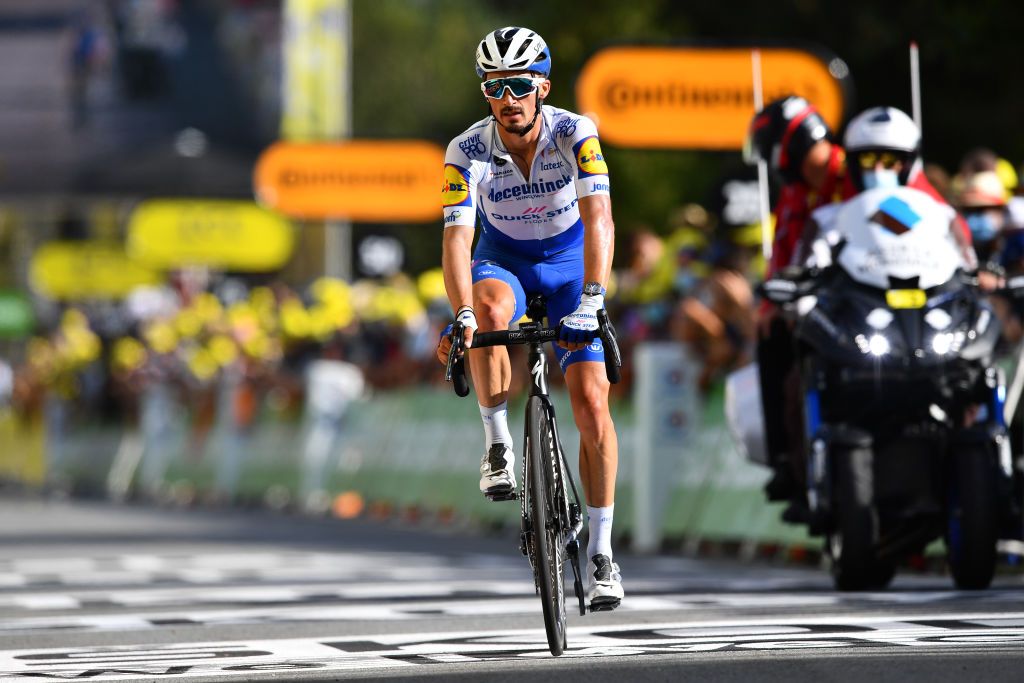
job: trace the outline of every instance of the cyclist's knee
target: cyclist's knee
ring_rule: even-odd
[[[481,331],[489,331],[506,329],[513,314],[515,303],[514,298],[494,289],[494,288],[474,291],[474,311]]]

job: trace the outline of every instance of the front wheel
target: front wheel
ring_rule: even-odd
[[[952,473],[946,537],[947,557],[955,586],[960,589],[984,589],[989,586],[994,575],[997,556],[998,529],[996,471],[991,452],[984,444],[972,444],[963,448],[952,457]]]
[[[879,522],[874,503],[873,454],[871,448],[836,448],[832,456],[833,480],[833,520],[828,537],[828,551],[831,559],[834,584],[837,590],[846,591],[866,590],[886,585],[892,577],[892,570],[876,561],[876,544],[879,537]]]
[[[529,460],[529,494],[532,517],[531,530],[535,552],[535,574],[541,599],[549,649],[554,656],[560,656],[567,646],[563,575],[565,552],[562,536],[557,493],[559,483],[557,477],[560,471],[557,446],[549,412],[540,397],[531,397],[529,401],[526,456]]]

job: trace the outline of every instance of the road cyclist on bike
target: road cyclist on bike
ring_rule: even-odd
[[[447,148],[442,195],[444,210],[443,264],[445,287],[457,320],[465,325],[464,348],[471,349],[473,333],[506,330],[526,312],[528,295],[543,294],[547,302],[547,318],[560,329],[556,358],[565,375],[575,422],[580,434],[579,469],[586,497],[589,522],[587,598],[592,610],[614,609],[624,597],[619,569],[613,558],[611,539],[617,459],[617,439],[608,404],[609,385],[601,340],[596,337],[612,260],[614,228],[612,220],[608,172],[594,123],[584,116],[543,104],[550,90],[551,53],[542,37],[527,28],[506,27],[487,34],[476,49],[476,70],[490,114],[455,138]],[[480,490],[491,500],[508,500],[516,490],[514,444],[507,425],[507,398],[512,374],[507,348],[500,346],[470,350],[468,357],[485,433],[485,452],[481,464]],[[445,335],[437,351],[444,364],[452,343]],[[481,230],[476,249],[472,250],[477,218]]]

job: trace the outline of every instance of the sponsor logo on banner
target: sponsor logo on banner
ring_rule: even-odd
[[[603,156],[597,136],[591,136],[578,143],[575,147],[578,165],[582,175],[586,176],[595,175],[608,175],[608,169]]]
[[[629,148],[741,150],[755,104],[750,46],[704,44],[698,47],[654,46],[613,46],[598,51],[587,60],[576,81],[577,107],[599,121],[602,141]],[[773,47],[760,49],[761,87],[765,103],[789,94],[802,96],[813,102],[833,129],[843,121],[844,101],[849,89],[849,67],[836,56],[819,49],[809,51],[794,47]]]
[[[446,164],[444,170],[444,180],[442,188],[442,203],[444,207],[469,205],[469,191],[468,182],[466,178],[466,171],[452,164]]]
[[[289,216],[310,220],[339,219],[373,222],[437,221],[441,214],[437,198],[437,169],[445,164],[445,151],[436,144],[418,140],[349,140],[335,143],[274,143],[261,154],[254,173],[255,194],[262,205]]]

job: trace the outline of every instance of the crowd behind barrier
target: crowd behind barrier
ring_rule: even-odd
[[[387,476],[373,478],[375,450],[385,450],[425,476],[420,495],[447,510],[464,507],[486,517],[474,487],[443,484],[432,463],[473,476],[475,455],[449,451],[453,433],[465,434],[461,444],[479,442],[472,411],[448,392],[433,350],[451,315],[440,270],[351,283],[323,277],[300,289],[262,275],[256,278],[191,269],[173,273],[164,285],[137,289],[122,301],[51,304],[34,336],[24,341],[0,340],[0,480],[50,489],[107,495],[196,498],[227,502],[252,497],[349,514],[372,502],[373,491],[387,490]],[[670,501],[666,525],[684,533],[702,510],[688,508],[717,477],[723,487],[741,480],[734,503],[709,523],[724,535],[751,534],[750,518],[765,516],[759,488],[765,477],[739,461],[721,423],[721,378],[752,360],[756,325],[755,285],[763,275],[760,225],[722,227],[705,209],[693,204],[681,207],[660,230],[633,225],[609,289],[608,305],[626,358],[622,383],[613,388],[614,414],[632,434],[633,351],[640,344],[662,342],[684,347],[694,393],[704,407],[692,444],[680,444],[679,457],[690,502]],[[971,152],[957,175],[946,183],[934,166],[928,171],[975,230],[975,244],[983,261],[1005,276],[1024,273],[1024,198],[1012,193],[1017,184],[1012,167],[984,150]],[[1008,355],[1021,339],[1021,315],[1010,302],[996,304],[1004,325]],[[781,542],[802,536],[766,520],[755,528]],[[745,501],[755,501],[746,519],[719,524]],[[512,395],[522,398],[522,368],[514,367]]]

